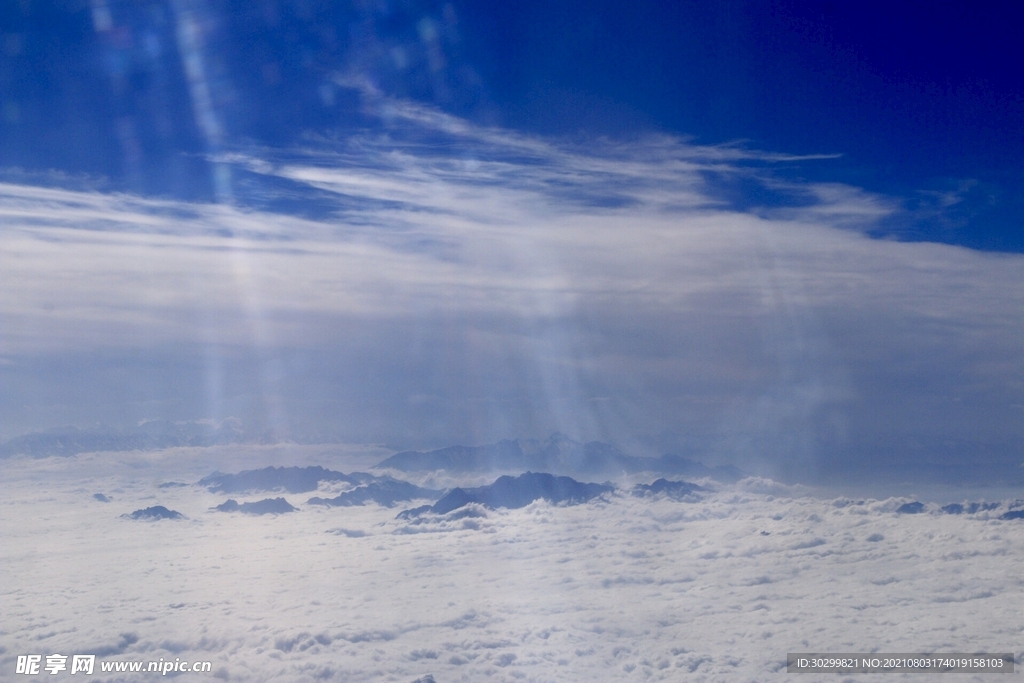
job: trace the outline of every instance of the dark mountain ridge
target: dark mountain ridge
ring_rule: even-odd
[[[254,502],[237,503],[234,499],[229,499],[220,505],[216,506],[214,509],[221,512],[239,512],[247,514],[259,515],[270,514],[281,514],[298,510],[282,497],[271,499],[265,499]]]
[[[247,470],[232,474],[215,472],[197,482],[198,485],[206,487],[212,493],[242,493],[256,491],[270,491],[281,490],[291,493],[302,493],[316,490],[322,481],[339,481],[355,485],[359,485],[382,478],[370,474],[362,473],[345,474],[318,466],[302,467],[271,467],[254,470]]]
[[[542,473],[528,472],[517,477],[501,476],[492,485],[470,488],[454,488],[432,506],[404,512],[406,518],[427,511],[436,514],[445,514],[471,503],[477,503],[493,509],[502,508],[515,509],[525,507],[536,500],[543,499],[553,503],[576,504],[586,502],[604,493],[614,491],[614,486],[607,484],[581,483],[569,477]]]
[[[409,483],[388,477],[344,492],[333,498],[327,499],[319,497],[309,498],[307,504],[334,506],[353,506],[373,502],[386,507],[392,507],[398,503],[413,500],[437,500],[443,492],[438,490],[419,487]]]
[[[455,446],[423,452],[417,451],[402,451],[376,464],[375,469],[394,469],[407,472],[444,470],[453,473],[470,473],[496,471],[539,471],[570,475],[599,476],[613,476],[647,471],[695,478],[708,477],[727,482],[738,481],[744,474],[733,466],[709,467],[700,462],[669,453],[658,458],[629,456],[611,444],[596,441],[581,443],[557,433],[543,441],[526,439],[506,440],[483,446]]]
[[[308,504],[332,506],[352,506],[373,502],[390,508],[399,502],[414,500],[437,500],[443,491],[424,488],[387,476],[380,476],[358,472],[347,474],[327,469],[320,466],[296,467],[270,467],[255,470],[247,470],[232,474],[215,472],[196,483],[214,493],[249,493],[261,491],[282,491],[290,493],[303,493],[317,490],[322,482],[342,482],[353,487],[333,498],[314,497],[309,499]]]
[[[183,519],[184,515],[177,511],[168,509],[164,506],[154,506],[137,510],[129,514],[122,515],[123,518],[138,520],[147,520],[151,521],[165,519]]]
[[[661,478],[649,484],[638,484],[633,487],[632,494],[638,497],[664,495],[678,500],[694,493],[707,491],[707,489],[698,485],[683,481],[673,481]]]

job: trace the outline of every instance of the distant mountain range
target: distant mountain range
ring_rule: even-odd
[[[518,476],[501,475],[490,485],[441,491],[422,487],[391,477],[358,472],[347,474],[315,466],[303,467],[269,467],[230,474],[215,472],[196,483],[215,493],[250,493],[260,491],[281,491],[299,493],[317,490],[322,482],[340,482],[352,486],[333,498],[311,497],[307,504],[330,506],[355,506],[372,503],[390,508],[401,502],[424,500],[436,502],[400,512],[398,518],[423,523],[425,514],[446,515],[472,504],[494,509],[517,509],[541,499],[557,504],[580,504],[617,489],[612,483],[584,483],[568,476],[528,471]],[[556,435],[540,449],[524,453],[521,441],[507,441],[484,447],[457,447],[424,453],[410,452],[400,453],[380,463],[379,467],[394,467],[395,460],[410,467],[414,464],[443,465],[456,471],[461,468],[477,471],[485,467],[509,467],[525,458],[549,457],[566,466],[602,468],[607,462],[624,463],[674,462],[671,456],[655,459],[632,458],[621,454],[606,444],[580,444]],[[636,484],[629,491],[635,497],[664,497],[682,501],[696,501],[709,489],[690,482],[660,478],[649,484]],[[280,514],[298,510],[282,497],[241,503],[231,498],[212,509],[217,511],[253,514]],[[955,515],[994,511],[1005,506],[1001,520],[1024,519],[1024,499],[1009,503],[952,503],[941,507],[939,512]],[[134,511],[121,517],[138,520],[181,519],[183,515],[162,505]],[[929,507],[918,500],[899,505],[896,514],[916,515],[928,512]],[[699,471],[717,472],[698,463],[686,462]],[[97,492],[92,498],[101,502],[111,501],[106,495]],[[179,482],[169,482],[160,487],[188,486]],[[718,468],[719,474],[732,472],[732,468]],[[468,507],[464,514],[480,513]],[[527,442],[528,447],[536,447],[538,442]]]
[[[443,470],[452,473],[512,472],[539,471],[565,475],[593,477],[610,477],[641,472],[648,472],[692,478],[708,477],[723,482],[734,482],[744,477],[744,473],[732,466],[709,467],[703,463],[670,453],[657,457],[639,457],[627,455],[614,445],[596,441],[583,443],[557,433],[545,440],[526,439],[506,440],[482,446],[454,446],[428,451],[403,451],[383,460],[375,468],[414,472]],[[68,456],[91,452],[150,450],[178,447],[198,447],[242,443],[269,443],[274,441],[246,432],[236,420],[226,420],[220,423],[185,421],[150,420],[128,429],[81,429],[70,427],[26,434],[0,444],[0,458],[21,455],[35,457]],[[315,490],[320,479],[310,479],[311,473],[294,474],[298,477],[305,477],[272,488],[255,482],[251,486],[236,479],[234,484],[221,484],[236,487],[211,489],[221,492],[282,489],[294,493]],[[366,473],[361,480],[335,479],[364,485],[374,478]]]
[[[22,435],[0,444],[0,457],[9,457],[15,455],[26,455],[34,457],[69,456],[81,453],[111,451],[148,450],[187,446],[195,447],[254,441],[253,437],[245,435],[237,423],[229,420],[216,424],[205,422],[175,422],[164,420],[150,420],[129,429],[118,430],[101,428],[86,430],[70,427],[49,430]]]
[[[745,475],[733,466],[708,467],[702,463],[671,454],[658,457],[638,457],[626,455],[613,445],[596,441],[581,443],[560,434],[555,434],[543,441],[526,439],[506,440],[483,446],[454,446],[425,452],[415,451],[400,452],[380,462],[375,468],[400,470],[405,472],[442,470],[452,473],[466,473],[500,471],[540,471],[579,476],[616,476],[624,473],[651,472],[696,478],[708,477],[725,482],[737,481]]]
[[[434,504],[405,511],[399,516],[409,519],[425,512],[444,514],[474,502],[492,508],[521,508],[540,498],[555,503],[575,504],[588,501],[601,494],[616,490],[612,484],[583,483],[567,476],[528,472],[519,476],[500,476],[491,485],[469,488],[454,488],[446,492],[425,488],[387,476],[377,476],[364,473],[345,474],[316,466],[306,467],[270,467],[231,474],[214,473],[196,483],[213,492],[251,493],[257,491],[284,491],[295,493],[315,490],[321,482],[346,482],[354,487],[332,498],[314,497],[307,500],[310,505],[352,506],[370,503],[391,507],[398,503],[416,500],[435,500]],[[662,494],[679,499],[685,496],[705,489],[689,482],[660,479],[649,485],[641,484],[633,488],[633,495],[649,496]],[[283,497],[251,503],[239,503],[232,499],[218,506],[216,510],[261,513],[270,512],[287,512],[294,509]]]
[[[966,505],[957,503],[953,503],[946,505],[941,508],[942,512],[949,514],[974,514],[980,511],[990,511],[1000,507],[1000,503],[981,503],[973,502]]]
[[[233,474],[215,472],[199,481],[198,485],[206,487],[212,493],[243,493],[255,491],[270,491],[281,490],[291,493],[302,493],[316,490],[322,481],[339,481],[355,485],[360,485],[389,478],[384,478],[364,473],[345,474],[318,466],[310,467],[268,467],[256,470],[248,470]]]
[[[355,487],[333,498],[312,497],[307,504],[333,506],[352,506],[372,502],[389,508],[397,503],[413,500],[435,500],[444,492],[437,490],[424,488],[387,476],[380,476],[359,472],[347,474],[317,466],[303,467],[270,467],[231,474],[215,472],[196,483],[214,493],[247,493],[263,491],[282,491],[290,493],[302,493],[316,490],[322,482],[343,482]]]
[[[980,512],[986,512],[998,509],[1003,505],[999,503],[985,503],[971,502],[966,504],[952,503],[941,507],[940,512],[947,514],[974,514]],[[1005,520],[1024,519],[1024,501],[1018,500],[1008,505],[1008,511],[1000,515],[998,519]],[[902,505],[895,511],[899,514],[920,514],[926,512],[926,505],[918,501],[913,501]]]

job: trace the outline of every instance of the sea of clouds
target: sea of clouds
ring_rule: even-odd
[[[383,454],[377,448],[229,446],[40,459],[14,458],[0,462],[0,615],[0,680],[12,680],[17,654],[102,654],[101,659],[211,661],[218,679],[244,681],[334,681],[407,683],[429,674],[439,683],[471,681],[785,681],[786,652],[1016,651],[1024,625],[1024,592],[1018,564],[1024,548],[1020,520],[1001,521],[998,510],[970,515],[941,515],[932,503],[923,514],[896,514],[905,497],[884,500],[823,497],[808,489],[752,478],[685,500],[633,497],[624,489],[579,506],[554,506],[541,501],[519,510],[464,509],[419,521],[395,519],[398,508],[309,506],[305,499],[335,490],[285,495],[299,510],[290,514],[257,516],[211,511],[226,498],[194,485],[213,461],[231,471],[273,464],[318,464],[346,471],[365,469]],[[184,513],[183,520],[132,521],[120,515],[157,504]],[[1004,680],[998,675],[959,675],[956,680]],[[140,680],[141,673],[106,679],[97,674],[93,680]],[[211,675],[185,674],[179,680],[211,680]],[[887,675],[887,680],[920,680],[909,675]],[[282,494],[254,493],[241,501]]]
[[[0,460],[0,679],[11,680],[18,654],[97,653],[106,658],[209,660],[221,679],[245,681],[458,681],[783,680],[790,651],[1014,651],[1024,627],[1020,520],[998,520],[1001,509],[961,515],[897,513],[911,499],[900,483],[939,477],[1011,484],[1019,480],[1024,392],[1024,258],[941,245],[872,239],[872,229],[900,212],[899,201],[843,185],[787,181],[771,167],[810,161],[659,136],[636,140],[552,141],[475,125],[366,91],[386,123],[341,139],[313,138],[300,150],[241,149],[215,160],[234,179],[229,202],[206,204],[105,192],[85,180],[75,189],[55,180],[0,183],[0,439],[66,425],[137,425],[151,419],[245,424],[254,442],[387,442],[387,447],[241,445]],[[399,508],[309,506],[308,497],[338,495],[336,486],[288,498],[299,511],[265,517],[211,511],[227,499],[193,484],[206,475],[276,465],[320,465],[343,471],[366,470],[395,450],[548,435],[555,430],[607,442],[669,430],[693,437],[696,454],[785,480],[873,481],[876,498],[843,498],[758,477],[684,501],[613,494],[570,508],[538,502],[517,511],[468,508],[438,517],[396,519]],[[760,184],[774,199],[756,207],[729,200],[722,181]],[[413,483],[434,488],[488,483],[484,474],[467,479],[426,472]],[[148,523],[121,516],[159,504],[185,517]]]

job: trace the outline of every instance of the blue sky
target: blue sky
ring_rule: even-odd
[[[794,176],[841,181],[900,198],[907,210],[877,228],[878,233],[997,250],[1021,250],[1024,183],[1021,178],[1024,49],[1016,38],[1022,11],[1008,3],[948,3],[720,2],[676,3],[581,2],[458,3],[420,2],[129,2],[75,3],[13,2],[3,8],[3,165],[37,171],[51,168],[109,178],[111,186],[188,197],[208,196],[214,191],[201,158],[210,146],[191,102],[178,17],[191,12],[204,27],[203,49],[223,146],[288,144],[310,130],[342,132],[367,125],[350,95],[331,86],[332,74],[360,72],[388,94],[427,103],[471,120],[547,135],[634,135],[655,130],[693,137],[702,144],[744,140],[753,147],[797,154],[841,153],[838,160],[783,169]]]
[[[212,2],[189,0],[150,4],[94,0],[87,3],[13,2],[2,8],[0,254],[8,282],[0,291],[0,437],[65,425],[125,427],[147,419],[241,421],[271,439],[340,439],[418,448],[565,432],[576,438],[648,444],[781,477],[1018,478],[1024,392],[1022,291],[1021,48],[1012,33],[1020,18],[999,5],[958,8],[806,3],[622,3]]]

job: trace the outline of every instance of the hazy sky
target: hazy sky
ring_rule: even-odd
[[[370,441],[417,448],[564,431],[577,439],[619,440],[664,433],[686,454],[788,477],[1020,478],[1024,411],[1024,299],[1021,47],[1010,32],[1020,18],[1001,9],[895,11],[819,3],[744,4],[518,3],[495,10],[494,3],[118,2],[8,3],[2,13],[0,189],[0,437],[64,425],[124,427],[145,419],[238,419],[273,438]]]

